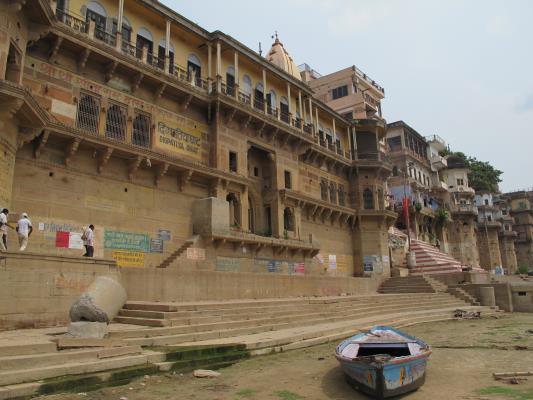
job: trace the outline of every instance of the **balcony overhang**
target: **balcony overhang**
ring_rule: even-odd
[[[334,204],[307,196],[301,193],[286,189],[284,189],[279,191],[281,200],[283,204],[297,207],[302,209],[302,211],[307,219],[315,221],[318,219],[324,223],[329,220],[331,224],[339,223],[341,227],[345,226],[352,227],[356,224],[356,211],[351,208]]]
[[[261,236],[246,232],[229,230],[224,232],[220,231],[215,231],[201,235],[206,239],[211,242],[214,248],[218,248],[222,245],[230,243],[236,251],[239,247],[248,249],[256,254],[262,249],[269,248],[273,250],[274,254],[279,256],[285,254],[295,256],[299,253],[306,258],[312,258],[320,252],[320,243],[316,241],[312,242],[307,242],[291,239],[274,238]]]
[[[351,121],[353,127],[356,131],[363,131],[376,133],[379,138],[380,139],[384,138],[386,133],[387,128],[387,124],[385,120],[371,119],[355,119]]]
[[[358,210],[358,217],[361,221],[368,220],[374,220],[380,223],[384,224],[388,227],[392,226],[396,220],[398,216],[398,212],[391,210]]]

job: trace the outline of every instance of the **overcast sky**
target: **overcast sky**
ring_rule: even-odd
[[[423,135],[438,134],[446,140],[453,150],[462,151],[481,160],[490,162],[504,172],[501,190],[506,191],[533,186],[533,36],[533,1],[523,0],[279,0],[262,1],[250,0],[197,1],[163,0],[164,4],[210,31],[222,30],[256,51],[261,41],[264,55],[270,48],[274,31],[278,31],[280,39],[297,64],[306,62],[323,75],[354,64],[386,89],[386,96],[382,108],[388,122],[403,120]]]

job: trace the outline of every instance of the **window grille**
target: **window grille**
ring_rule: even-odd
[[[332,182],[331,182],[329,186],[330,197],[330,201],[333,203],[337,203],[337,191],[336,184]]]
[[[135,145],[149,148],[151,143],[150,126],[150,118],[148,115],[140,113],[136,113],[133,123],[133,127],[132,144]]]
[[[339,205],[344,206],[345,206],[345,194],[344,187],[343,185],[339,185],[338,193]]]
[[[81,93],[77,111],[77,127],[84,130],[94,134],[98,134],[99,119],[100,109],[100,101],[97,97],[90,95],[86,93]]]
[[[121,141],[125,141],[126,125],[126,108],[117,104],[113,104],[108,108],[106,118],[105,136],[109,138]]]
[[[320,185],[321,194],[321,198],[323,201],[327,201],[328,199],[328,183],[326,179],[322,179]]]

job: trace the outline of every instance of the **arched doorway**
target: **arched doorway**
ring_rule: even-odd
[[[237,196],[233,193],[229,193],[226,198],[226,200],[229,204],[229,221],[230,227],[240,227],[241,225],[240,208],[240,204]]]

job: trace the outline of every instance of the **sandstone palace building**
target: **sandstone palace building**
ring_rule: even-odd
[[[386,154],[386,123],[382,116],[383,88],[355,66],[322,77],[306,65],[298,67],[277,37],[265,57],[220,31],[209,32],[154,0],[10,0],[1,2],[0,21],[0,206],[10,208],[12,222],[23,212],[29,213],[35,228],[27,251],[55,255],[82,255],[80,236],[83,226],[96,225],[95,256],[116,259],[118,266],[147,269],[161,267],[226,272],[346,276],[390,275],[389,230],[398,216],[389,202],[387,180],[393,168]],[[15,250],[15,233],[10,231],[9,248]]]

